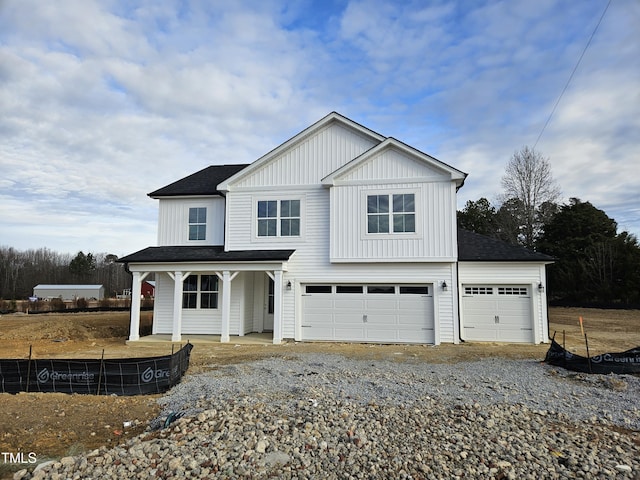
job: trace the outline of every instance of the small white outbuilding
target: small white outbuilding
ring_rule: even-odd
[[[104,298],[104,285],[61,285],[41,284],[34,287],[33,292],[33,296],[42,299],[49,300],[55,298],[59,298],[63,300],[75,300],[79,298],[92,299],[100,300]]]

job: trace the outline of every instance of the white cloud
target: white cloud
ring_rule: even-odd
[[[100,240],[123,244],[117,238],[143,238],[152,245],[156,237],[134,234],[139,229],[149,233],[155,229],[154,204],[145,194],[210,164],[251,162],[334,109],[383,134],[396,137],[470,174],[459,200],[496,197],[504,166],[514,150],[535,140],[604,6],[601,1],[591,0],[567,7],[563,2],[485,2],[476,6],[455,2],[406,3],[357,1],[283,6],[278,1],[210,3],[144,2],[132,8],[125,2],[72,1],[56,4],[13,0],[0,5],[0,161],[3,174],[0,219],[10,225],[13,245],[27,232],[33,242],[67,236],[70,250],[88,250],[94,240],[73,224],[73,217],[91,223],[93,229],[106,228]],[[618,215],[640,233],[638,221],[628,214],[640,189],[633,171],[638,149],[639,45],[633,19],[640,17],[634,1],[614,2],[538,147],[553,162],[554,172],[566,194],[576,195]],[[46,227],[51,216],[61,219],[54,232]],[[3,233],[0,243],[9,242],[9,234]]]

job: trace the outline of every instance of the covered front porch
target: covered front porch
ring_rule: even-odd
[[[152,333],[157,339],[169,337],[170,342],[179,342],[199,336],[205,336],[223,343],[230,342],[232,335],[242,337],[251,332],[264,334],[271,331],[271,343],[280,344],[283,338],[283,296],[287,288],[283,279],[292,250],[223,252],[222,247],[150,247],[119,260],[126,263],[132,277],[132,294],[129,342],[140,341],[140,315],[142,282],[151,274],[155,275],[156,285]]]

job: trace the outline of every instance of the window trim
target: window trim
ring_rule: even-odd
[[[305,206],[305,195],[267,194],[264,195],[254,195],[252,198],[252,215],[251,236],[252,242],[264,242],[269,243],[294,242],[298,243],[305,240],[305,228],[306,222],[305,215],[306,211]],[[276,236],[262,236],[258,235],[258,224],[259,220],[258,213],[258,203],[264,201],[277,201],[277,206],[276,217],[267,217],[276,221]],[[282,201],[299,201],[299,217],[293,217],[289,216],[285,217],[281,216]],[[299,235],[282,235],[282,220],[294,220],[299,219]]]
[[[391,188],[387,189],[363,189],[361,192],[361,239],[365,240],[378,239],[415,239],[422,238],[422,217],[424,213],[422,206],[422,201],[421,190],[418,188]],[[368,228],[369,213],[368,210],[368,198],[375,195],[387,196],[389,200],[389,211],[387,214],[389,218],[389,232],[375,233],[369,233]],[[415,231],[411,232],[393,232],[393,223],[394,215],[413,213]],[[401,195],[414,194],[414,212],[393,212],[393,195]]]

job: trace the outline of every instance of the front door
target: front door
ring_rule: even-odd
[[[273,331],[274,317],[274,280],[268,277],[267,285],[265,290],[265,305],[264,312],[263,331]]]

